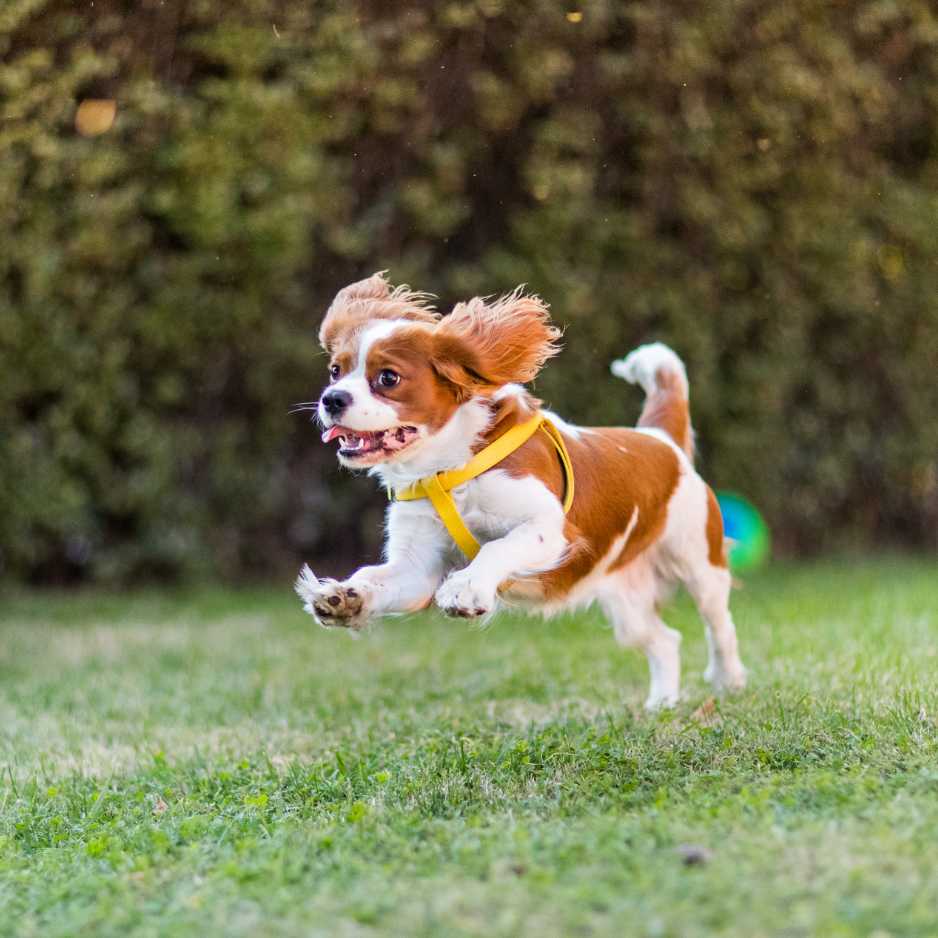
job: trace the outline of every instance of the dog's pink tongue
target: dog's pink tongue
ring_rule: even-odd
[[[343,429],[338,426],[334,426],[326,430],[322,435],[322,442],[327,443],[333,439],[343,434]]]

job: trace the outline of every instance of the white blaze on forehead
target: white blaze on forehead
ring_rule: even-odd
[[[364,329],[360,339],[357,365],[353,374],[365,376],[368,354],[375,343],[389,336],[399,328],[414,325],[410,321],[399,319],[395,320],[380,320]]]

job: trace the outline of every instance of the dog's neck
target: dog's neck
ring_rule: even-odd
[[[383,486],[395,489],[409,485],[427,476],[464,465],[478,448],[486,431],[492,423],[494,415],[488,400],[482,397],[475,397],[458,407],[446,424],[438,431],[418,444],[419,450],[410,458],[405,461],[387,463],[373,467],[368,473],[377,477]]]

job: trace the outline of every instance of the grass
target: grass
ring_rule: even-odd
[[[894,559],[778,569],[751,579],[734,603],[752,688],[711,708],[701,676],[705,653],[701,629],[688,603],[679,602],[668,619],[685,634],[685,701],[673,714],[643,715],[647,668],[637,653],[621,651],[593,613],[555,621],[505,617],[483,632],[430,614],[388,622],[359,642],[311,626],[285,584],[279,590],[125,595],[21,595],[5,599],[0,625],[0,935],[458,935],[867,936],[938,935],[938,579],[933,562]],[[704,862],[686,863],[689,845]]]

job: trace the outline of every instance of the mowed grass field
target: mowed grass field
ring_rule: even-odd
[[[702,630],[689,603],[680,599],[667,618],[685,635],[685,700],[674,712],[650,716],[640,710],[648,682],[644,658],[619,648],[596,613],[551,621],[503,615],[484,631],[430,614],[387,621],[359,641],[319,629],[301,612],[288,584],[262,591],[5,596],[0,619],[0,935],[444,935],[835,936],[938,935],[938,571],[932,561],[891,559],[781,568],[750,578],[733,601],[751,688],[736,698],[712,702],[700,675],[706,658]]]

